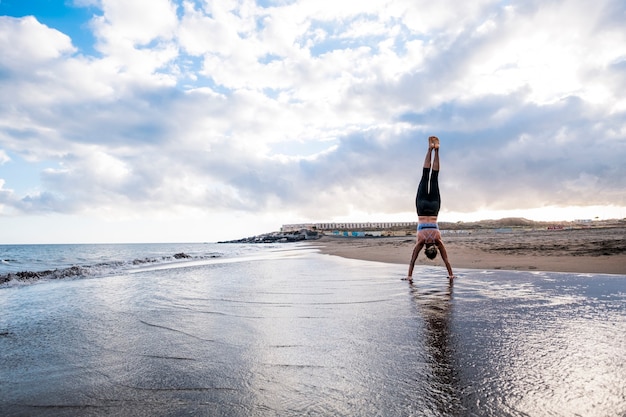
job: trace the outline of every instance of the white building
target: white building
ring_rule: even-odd
[[[284,233],[298,231],[304,229],[321,231],[354,230],[389,230],[395,228],[402,228],[413,229],[417,227],[417,222],[366,222],[362,223],[356,222],[347,222],[343,223],[313,223],[291,224],[286,224],[282,226],[280,231]]]

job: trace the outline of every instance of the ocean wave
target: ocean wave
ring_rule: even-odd
[[[199,261],[223,257],[222,254],[212,253],[206,255],[196,256],[189,255],[183,252],[180,252],[173,255],[154,258],[147,257],[143,258],[138,258],[127,261],[117,261],[103,262],[92,265],[74,265],[69,267],[35,271],[29,270],[0,274],[0,288],[5,287],[19,285],[26,285],[41,281],[49,280],[70,279],[98,277],[116,274],[126,272],[138,267],[144,267],[147,265],[158,265],[180,263],[187,261]]]

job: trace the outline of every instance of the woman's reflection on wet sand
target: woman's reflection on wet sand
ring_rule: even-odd
[[[437,408],[443,415],[459,415],[461,410],[459,394],[458,373],[456,367],[455,349],[451,324],[453,309],[453,283],[451,279],[445,288],[420,287],[419,282],[410,282],[410,292],[420,313],[424,319],[426,340],[425,347],[432,370],[432,381],[433,391],[439,394],[434,398]]]

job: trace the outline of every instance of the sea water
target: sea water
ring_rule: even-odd
[[[13,269],[20,261],[25,271],[64,270],[79,262],[88,273],[62,278],[43,273],[24,280],[12,278],[0,287],[0,416],[63,416],[86,415],[151,416],[205,415],[212,416],[412,416],[622,416],[626,415],[626,276],[615,275],[461,270],[455,283],[449,283],[442,268],[417,266],[413,284],[402,280],[407,266],[352,260],[320,254],[311,245],[283,245],[181,245],[78,247],[45,255],[1,255]],[[173,257],[182,252],[190,257]]]
[[[157,266],[173,267],[177,264],[248,255],[271,246],[270,245],[194,243],[158,244],[54,244],[32,245],[0,245],[0,285],[7,286],[29,284],[42,280],[74,278],[96,277],[140,270]]]

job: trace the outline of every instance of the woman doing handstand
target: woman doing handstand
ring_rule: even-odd
[[[437,218],[441,203],[438,183],[439,165],[439,139],[432,135],[429,139],[429,147],[426,156],[423,168],[422,177],[419,184],[416,197],[416,206],[418,218],[417,241],[413,251],[409,267],[407,279],[412,282],[412,275],[416,260],[421,249],[425,246],[425,254],[430,259],[434,259],[439,251],[447,269],[449,280],[454,278],[452,269],[448,259],[447,253],[437,224]]]

